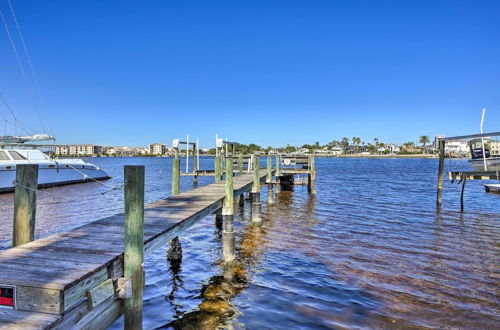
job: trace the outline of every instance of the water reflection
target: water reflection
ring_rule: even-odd
[[[266,234],[266,222],[269,223],[268,219],[264,223],[247,225],[239,237],[237,244],[236,258],[234,262],[227,264],[220,261],[221,273],[210,278],[207,284],[203,285],[200,291],[201,302],[198,306],[197,310],[184,314],[175,320],[166,324],[159,328],[188,329],[212,329],[217,328],[224,324],[234,316],[240,314],[236,306],[230,302],[235,297],[248,286],[251,269],[257,264],[264,248],[264,238]],[[174,275],[177,265],[170,263],[172,273]],[[174,295],[171,295],[172,303],[175,304],[173,300]],[[217,228],[218,234],[220,234],[221,229]]]

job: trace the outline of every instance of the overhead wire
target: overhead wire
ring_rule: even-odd
[[[42,121],[38,103],[30,85],[20,56],[16,46],[4,15],[0,7],[0,17],[2,21],[10,43],[12,49],[14,53],[20,70],[27,88],[29,94],[31,98],[37,114],[39,120],[42,127],[43,132],[45,132],[45,127]],[[22,37],[12,6],[9,0],[10,7],[12,12],[14,16],[14,19],[18,28],[18,32],[21,39],[23,45],[25,45],[24,40]],[[37,85],[36,78],[35,80],[34,80]],[[30,63],[32,61],[28,60]]]

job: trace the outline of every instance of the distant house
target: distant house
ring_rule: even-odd
[[[392,154],[399,153],[400,151],[400,147],[394,144],[390,144],[386,145],[386,150],[388,150],[390,154]]]

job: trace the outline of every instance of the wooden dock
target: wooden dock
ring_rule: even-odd
[[[213,213],[219,226],[224,218],[223,261],[229,265],[235,258],[235,236],[233,224],[234,199],[246,192],[250,192],[252,203],[252,222],[257,223],[262,222],[260,194],[262,181],[268,186],[268,204],[274,203],[272,195],[281,191],[280,178],[296,174],[309,176],[309,190],[313,195],[315,172],[314,157],[310,157],[308,168],[282,169],[280,157],[276,157],[275,169],[272,165],[272,157],[267,155],[267,167],[262,169],[255,165],[244,171],[240,155],[237,170],[233,168],[233,160],[226,161],[220,157],[215,159],[216,176],[215,183],[200,187],[184,193],[179,193],[180,161],[176,152],[172,169],[172,196],[144,206],[144,166],[125,166],[124,176],[125,212],[47,237],[33,240],[35,223],[37,167],[29,164],[17,166],[14,216],[13,243],[14,247],[0,252],[0,260],[2,267],[0,274],[0,306],[0,324],[0,329],[103,329],[110,325],[121,315],[125,314],[125,329],[142,329],[142,293],[144,284],[143,261],[145,256],[170,243],[172,248],[176,243],[178,236],[198,221]],[[254,154],[250,164],[260,164],[260,156]]]
[[[122,314],[122,301],[114,296],[116,284],[107,293],[97,305],[91,306],[88,300],[89,291],[105,283],[112,284],[109,280],[116,281],[123,276],[124,228],[124,214],[120,214],[102,219],[65,232],[60,233],[0,252],[0,259],[3,270],[0,274],[0,284],[16,286],[16,309],[0,309],[0,327],[7,329],[80,328],[98,328],[111,323]],[[225,195],[225,186],[223,181],[198,188],[145,206],[144,215],[144,251],[146,255],[163,246],[200,220],[221,208]],[[252,173],[246,173],[234,178],[234,195],[238,196],[251,189],[254,178]],[[266,179],[266,172],[262,171],[261,180]]]

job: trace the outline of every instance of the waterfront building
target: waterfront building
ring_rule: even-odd
[[[102,153],[102,146],[91,144],[80,144],[78,145],[65,145],[55,146],[54,151],[55,155],[66,156],[87,156],[98,155]]]
[[[445,153],[448,154],[465,156],[469,153],[468,146],[468,141],[466,140],[462,140],[456,139],[458,140],[450,140],[446,141],[445,146]]]
[[[167,146],[164,144],[156,143],[152,143],[154,144],[150,144],[148,148],[150,156],[151,155],[163,155],[167,153]]]

